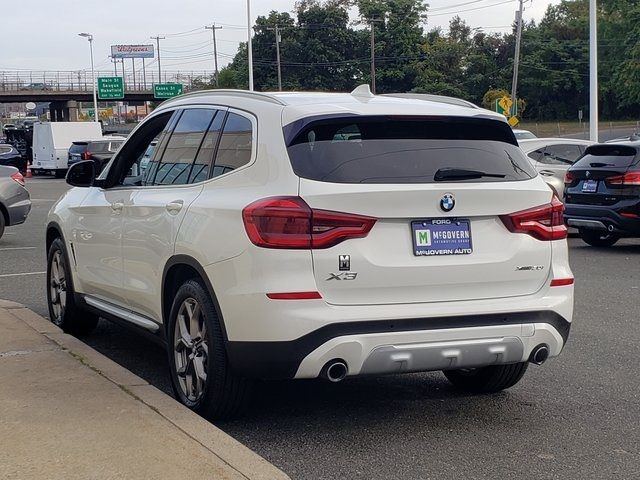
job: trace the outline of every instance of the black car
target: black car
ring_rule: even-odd
[[[116,138],[105,138],[100,140],[86,141],[74,141],[69,149],[68,158],[68,166],[83,160],[93,160],[96,168],[96,172],[100,172],[104,166],[111,158],[124,141],[124,138],[114,137]]]
[[[590,245],[604,247],[613,245],[622,237],[640,237],[640,142],[629,141],[624,143],[592,145],[587,148],[583,157],[579,160],[567,171],[565,179],[565,221],[569,226],[578,228],[581,238]]]
[[[0,144],[0,166],[9,166],[17,168],[23,173],[27,172],[26,171],[27,163],[25,158],[21,154],[18,149],[9,144]]]

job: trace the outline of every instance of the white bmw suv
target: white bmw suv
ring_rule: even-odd
[[[91,161],[72,165],[66,179],[73,187],[55,204],[49,215],[46,236],[48,255],[47,289],[51,321],[72,333],[88,333],[101,316],[156,335],[167,344],[174,394],[187,406],[211,419],[233,415],[247,398],[252,378],[325,378],[334,382],[353,376],[441,370],[456,387],[477,392],[495,392],[515,385],[531,362],[539,364],[559,354],[567,340],[573,314],[573,276],[569,266],[562,206],[526,159],[504,117],[480,109],[422,100],[371,95],[365,86],[349,94],[311,93],[258,93],[220,90],[191,93],[165,102],[139,125],[96,179]],[[154,148],[150,159],[144,157],[151,144]]]

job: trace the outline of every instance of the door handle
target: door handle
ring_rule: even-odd
[[[175,214],[179,213],[183,206],[183,200],[176,200],[166,204],[166,210],[171,214]]]
[[[114,213],[121,213],[121,210],[122,212],[124,206],[124,202],[115,202],[111,204],[111,208]]]

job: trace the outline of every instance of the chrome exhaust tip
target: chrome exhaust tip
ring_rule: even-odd
[[[346,377],[348,372],[348,368],[345,362],[341,360],[336,360],[328,361],[325,365],[322,370],[320,376],[325,379],[331,382],[336,383],[341,381]]]
[[[532,352],[529,361],[537,365],[541,365],[548,359],[549,355],[549,349],[547,345],[538,345]]]

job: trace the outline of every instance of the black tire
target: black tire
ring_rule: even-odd
[[[618,235],[600,231],[596,230],[580,229],[579,233],[583,241],[588,244],[595,247],[610,247],[614,245],[621,237]]]
[[[226,353],[221,325],[213,302],[206,288],[197,279],[191,279],[182,284],[175,295],[170,314],[167,333],[168,345],[167,349],[173,390],[176,398],[193,411],[210,420],[231,418],[240,414],[247,404],[250,397],[252,382],[235,374],[230,368]],[[186,305],[191,305],[191,312],[195,311],[195,306],[199,306],[199,315],[194,314],[197,323],[186,324],[190,312]],[[184,320],[183,327],[189,329],[187,342],[180,339],[181,332],[179,322],[179,316]],[[206,373],[206,379],[202,379],[198,374],[198,369]],[[205,352],[203,345],[207,347]]]
[[[55,170],[55,178],[59,179],[64,178],[65,178],[66,174],[66,171],[64,170]]]
[[[56,238],[52,243],[49,249],[47,259],[47,300],[50,320],[65,332],[75,335],[86,335],[95,329],[99,319],[97,315],[82,309],[76,305],[68,257],[64,243],[60,238]],[[64,269],[61,273],[59,268],[61,264]]]
[[[5,228],[6,223],[4,215],[2,211],[0,211],[0,238],[3,236]]]
[[[495,365],[473,369],[453,370],[442,371],[447,379],[456,387],[467,392],[478,393],[495,393],[511,387],[518,383],[526,371],[528,366],[527,362],[513,364]]]

